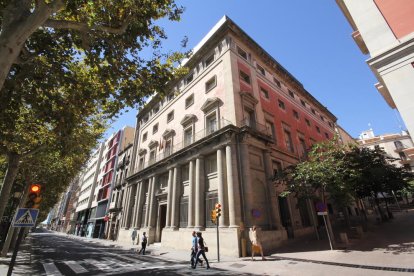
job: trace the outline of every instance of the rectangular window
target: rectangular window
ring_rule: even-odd
[[[193,105],[194,101],[194,94],[190,95],[190,96],[186,98],[185,103],[185,107],[186,109],[192,105]]]
[[[268,132],[272,137],[276,144],[276,134],[275,127],[273,123],[269,121],[266,121],[266,125]]]
[[[240,71],[240,76],[243,81],[249,84],[251,83],[250,78],[250,76],[246,73],[244,71]]]
[[[216,76],[214,76],[208,80],[205,84],[205,91],[206,93],[213,89],[217,85],[217,81]]]
[[[180,213],[179,211],[180,217],[179,226],[180,228],[184,228],[188,226],[188,197],[182,197],[180,201]]]
[[[279,100],[278,101],[278,106],[283,110],[285,110],[285,103],[283,101]]]
[[[187,164],[188,165],[184,165],[181,170],[181,178],[183,182],[185,181],[189,181],[189,165]]]
[[[260,89],[261,93],[264,98],[269,99],[269,92],[265,89],[261,87]]]
[[[168,113],[167,118],[167,123],[173,120],[174,118],[174,111],[170,111],[172,112]]]
[[[217,226],[213,223],[212,223],[210,218],[211,216],[211,211],[215,209],[215,205],[218,201],[218,193],[215,191],[207,194],[205,199],[206,213],[206,220],[205,222],[206,228],[213,228]]]
[[[237,45],[237,52],[241,57],[247,61],[248,60],[247,53],[239,47]]]
[[[192,73],[188,76],[187,76],[186,80],[186,84],[188,84],[193,80],[194,76],[194,74]]]
[[[205,59],[205,67],[207,67],[211,64],[213,63],[214,59],[214,53],[212,54],[208,57]]]
[[[158,128],[159,124],[158,123],[154,125],[153,128],[153,133],[154,135],[157,131],[158,133]]]
[[[184,146],[188,146],[188,145],[192,144],[193,140],[193,129],[194,128],[190,127],[186,129],[185,128],[184,135]]]
[[[321,114],[320,116],[321,120],[324,121],[325,121],[325,119]]]
[[[285,139],[285,143],[287,150],[288,150],[293,153],[294,152],[294,148],[291,135],[290,131],[289,131],[286,129],[284,129]]]
[[[147,140],[148,134],[146,131],[143,135],[142,140],[144,142]]]
[[[303,107],[306,107],[306,102],[305,101],[301,99],[300,101]]]
[[[330,122],[328,122],[328,125],[332,128],[333,128],[333,124]]]
[[[310,127],[311,126],[310,121],[306,118],[305,117],[305,121],[308,127],[309,126]]]
[[[316,129],[318,133],[321,133],[319,126],[316,126]]]
[[[316,115],[316,111],[312,108],[311,107],[311,112]]]
[[[324,134],[327,139],[329,139],[329,137],[328,133],[325,132]]]
[[[289,95],[291,98],[295,98],[294,93],[292,91],[288,90]]]
[[[295,110],[293,110],[293,115],[298,121],[299,117],[299,113]]]
[[[261,75],[265,76],[265,69],[261,66],[258,64],[257,63],[257,68]]]
[[[172,140],[170,139],[168,140],[167,140],[165,144],[164,155],[166,157],[172,154]]]
[[[155,150],[151,150],[149,158],[149,164],[151,164],[155,163],[156,159],[156,150],[154,149]]]
[[[207,132],[206,134],[208,135],[216,131],[217,129],[217,123],[216,112],[211,113],[206,119],[206,128]]]
[[[144,122],[142,123],[146,123],[148,121],[149,117],[149,115],[145,115],[147,116],[143,117],[142,121]]]
[[[214,154],[207,156],[205,159],[205,170],[206,174],[214,173],[217,172],[217,155],[215,154]]]
[[[273,80],[276,85],[280,88],[281,86],[281,84],[279,80],[274,77]]]
[[[307,154],[307,149],[306,144],[304,138],[300,137],[299,140],[300,149],[300,153],[302,156],[302,157],[306,158]]]

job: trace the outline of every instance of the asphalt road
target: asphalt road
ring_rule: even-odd
[[[50,276],[71,275],[240,275],[240,272],[229,271],[215,268],[207,269],[204,267],[200,267],[195,270],[190,267],[189,262],[172,262],[161,258],[163,256],[139,255],[134,251],[130,251],[123,249],[96,244],[93,240],[89,241],[85,241],[48,232],[39,231],[30,235],[31,246],[24,246],[19,254],[27,256],[25,261],[26,267],[22,269],[17,265],[13,275],[46,275]]]

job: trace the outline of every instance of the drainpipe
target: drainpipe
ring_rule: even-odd
[[[244,181],[242,171],[241,161],[240,150],[240,139],[241,141],[240,133],[236,133],[236,138],[235,136],[236,144],[236,151],[238,167],[238,178],[239,182],[240,198],[240,202],[242,207],[241,210],[241,218],[244,223],[246,221],[244,208],[245,206],[244,192],[243,185]],[[243,235],[241,235],[242,258],[243,257],[247,256],[246,248],[245,229],[245,225],[244,228]]]

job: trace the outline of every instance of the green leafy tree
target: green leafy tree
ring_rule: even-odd
[[[185,55],[178,53],[161,54],[161,42],[166,36],[162,28],[155,24],[158,19],[165,17],[171,20],[179,20],[183,10],[172,1],[81,1],[50,0],[50,1],[9,0],[0,2],[0,151],[7,159],[7,170],[4,177],[0,199],[0,218],[2,215],[21,161],[50,147],[58,146],[63,154],[71,151],[72,133],[81,125],[91,123],[99,114],[103,120],[111,118],[126,106],[135,106],[143,103],[145,97],[152,94],[156,91],[162,94],[170,89],[165,85],[187,70],[176,65]],[[141,52],[146,49],[151,51],[151,56],[145,59]]]
[[[347,158],[352,167],[358,172],[357,175],[350,184],[355,193],[358,198],[372,197],[373,198],[379,212],[382,220],[386,220],[387,218],[380,206],[380,201],[379,197],[380,193],[385,198],[385,193],[390,194],[404,189],[408,187],[408,182],[413,176],[402,168],[398,168],[390,162],[397,160],[389,156],[379,147],[375,147],[374,149],[353,147],[350,151],[347,152]],[[385,201],[389,217],[393,217],[388,208],[388,203]]]

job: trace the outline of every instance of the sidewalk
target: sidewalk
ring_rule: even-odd
[[[377,225],[370,225],[363,239],[352,239],[345,250],[329,250],[328,240],[317,240],[312,237],[308,239],[297,239],[290,241],[278,249],[278,253],[266,256],[267,261],[261,261],[261,257],[256,257],[256,261],[251,261],[250,257],[241,258],[221,256],[218,264],[216,252],[208,252],[207,256],[213,268],[229,270],[242,274],[267,275],[378,275],[408,275],[400,272],[414,272],[414,209],[407,212],[394,213],[396,219]],[[152,244],[147,247],[148,255],[176,262],[189,262],[190,251],[162,247],[161,244]],[[106,240],[85,238],[56,232],[54,233],[70,238],[101,245],[121,248],[125,250],[136,252],[140,246]],[[24,269],[28,264],[31,256],[18,254],[18,269]],[[0,258],[0,275],[7,275],[8,259]]]

